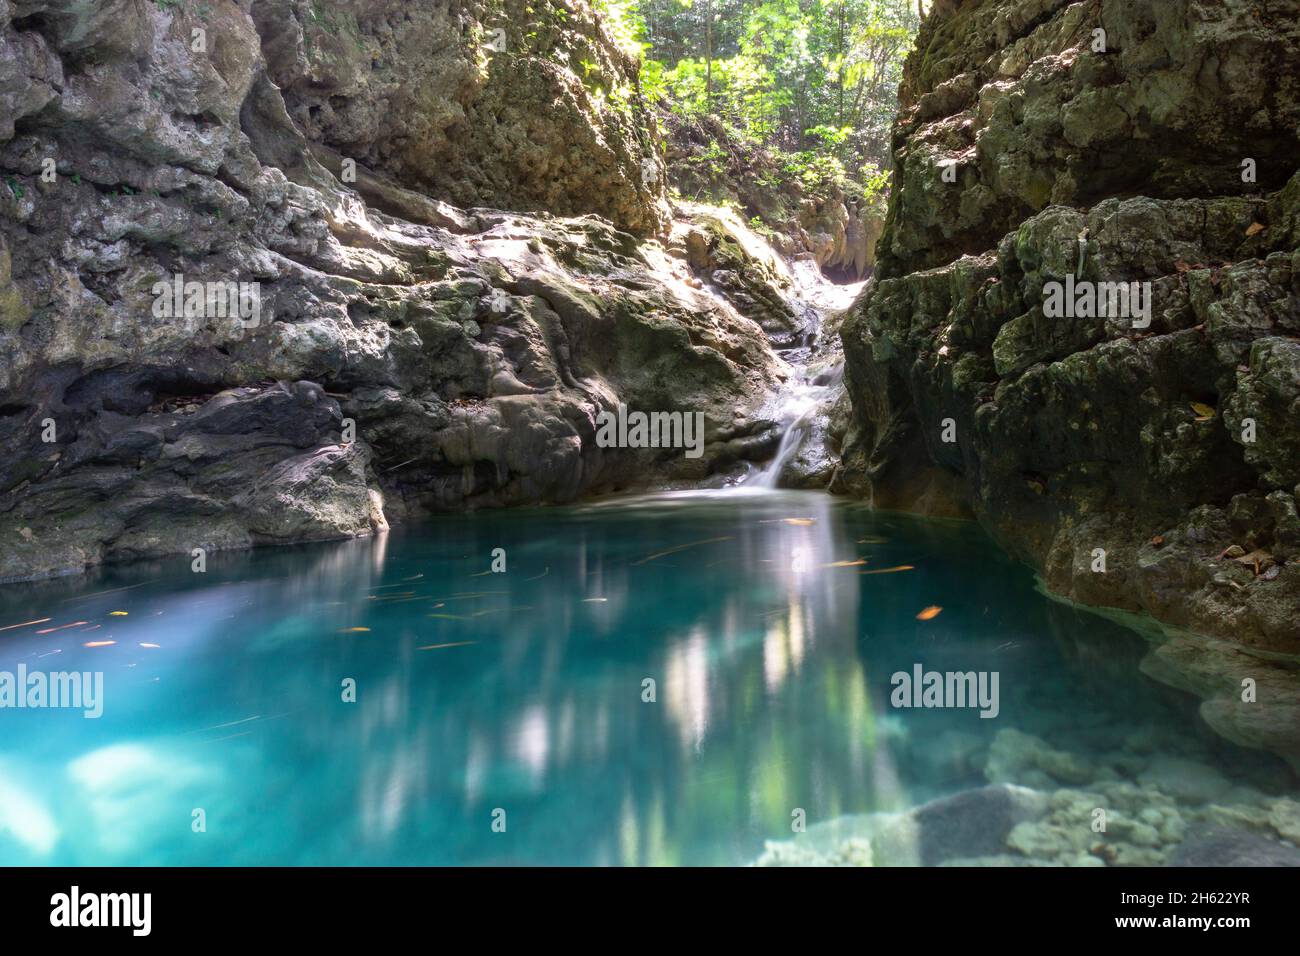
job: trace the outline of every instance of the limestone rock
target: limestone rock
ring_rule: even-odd
[[[102,560],[366,534],[429,511],[572,500],[581,494],[679,480],[701,481],[737,463],[734,441],[761,428],[752,417],[781,370],[759,326],[694,279],[689,267],[653,238],[668,224],[653,124],[641,104],[630,59],[609,39],[585,3],[570,4],[564,30],[518,4],[448,8],[431,2],[263,0],[242,4],[63,3],[0,4],[0,581],[79,570]],[[624,404],[631,410],[706,412],[703,455],[688,459],[681,448],[601,448],[597,417]],[[484,49],[500,21],[506,32],[505,52]],[[755,280],[750,295],[775,294]],[[52,158],[56,179],[41,179]]]
[[[907,63],[893,139],[897,172],[874,282],[844,323],[845,380],[853,411],[833,489],[871,498],[877,505],[937,513],[972,512],[1011,553],[1041,571],[1049,591],[1077,602],[1151,615],[1165,624],[1271,654],[1300,654],[1300,564],[1285,559],[1300,549],[1300,522],[1292,514],[1300,478],[1300,289],[1295,268],[1300,249],[1300,89],[1281,80],[1300,59],[1297,0],[1263,8],[1246,0],[1083,0],[998,0],[937,6],[927,18]],[[1208,721],[1294,758],[1300,739],[1274,695],[1271,712],[1242,710],[1220,689],[1203,712]],[[1052,297],[1073,282],[1114,293],[1117,315],[1086,308],[1056,316]],[[1149,290],[1148,307],[1123,309],[1117,284]],[[1223,558],[1232,545],[1268,557],[1245,566]],[[1258,670],[1286,678],[1263,655]]]

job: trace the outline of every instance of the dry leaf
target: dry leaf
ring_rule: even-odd
[[[2,631],[29,626],[35,624],[46,623],[52,619],[47,617],[26,622],[0,627],[0,631]]]
[[[1162,535],[1155,535],[1150,540],[1150,544],[1156,547],[1161,547],[1166,541]]]
[[[942,611],[942,607],[938,606],[928,606],[916,615],[916,619],[922,621],[927,621],[933,619]]]
[[[1266,227],[1258,222],[1254,222],[1246,229],[1245,234],[1247,237],[1251,237],[1265,230]]]
[[[706,544],[722,542],[732,540],[732,536],[722,536],[689,543],[652,554],[637,561],[631,562],[631,566],[638,566],[668,555],[674,554],[687,549]],[[795,519],[785,519],[790,522]]]

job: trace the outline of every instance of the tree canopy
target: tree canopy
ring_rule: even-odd
[[[814,177],[832,176],[860,184],[867,193],[882,188],[889,162],[889,128],[897,108],[897,92],[904,58],[919,27],[922,14],[918,0],[607,0],[601,5],[623,38],[641,49],[643,90],[683,117],[715,116],[741,135],[787,155],[796,170]]]

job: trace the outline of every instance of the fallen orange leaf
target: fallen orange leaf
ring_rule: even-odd
[[[917,620],[926,621],[930,620],[937,616],[942,611],[942,607],[938,606],[928,606],[915,616]]]

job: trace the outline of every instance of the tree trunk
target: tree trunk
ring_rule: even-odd
[[[712,25],[713,19],[712,0],[707,0],[705,7],[705,15],[706,19],[705,32],[706,80],[706,108],[711,111],[712,107]]]

